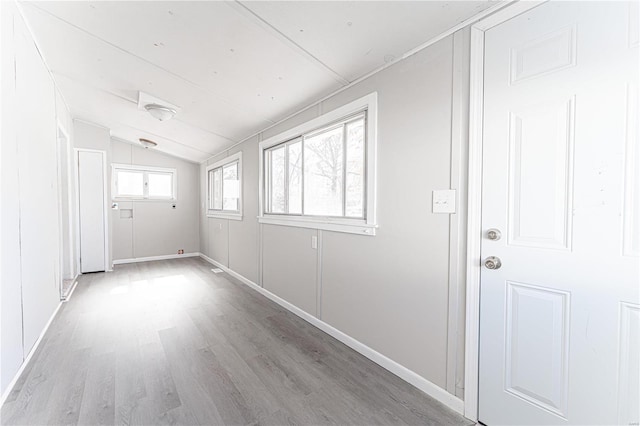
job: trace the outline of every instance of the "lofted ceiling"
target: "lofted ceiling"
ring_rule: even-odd
[[[132,142],[142,137],[158,142],[158,150],[196,162],[200,162],[388,63],[436,36],[492,6],[492,1],[265,1],[250,2],[196,1],[106,1],[84,2],[47,1],[43,2],[21,2],[22,10],[43,55],[74,117],[109,127],[113,137]],[[160,122],[137,106],[139,90],[178,106],[180,110],[174,119]]]

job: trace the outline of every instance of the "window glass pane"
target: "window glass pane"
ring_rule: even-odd
[[[173,198],[173,181],[172,174],[168,173],[158,173],[148,172],[148,183],[149,189],[148,196],[151,198],[155,197],[162,198]]]
[[[236,161],[235,163],[223,166],[223,210],[232,211],[239,211],[239,191],[240,193],[238,174],[238,164]]]
[[[269,169],[270,193],[270,213],[285,213],[285,149],[285,145],[270,151],[270,165]]]
[[[363,217],[364,213],[363,207],[364,203],[364,163],[365,159],[364,150],[364,118],[350,123],[346,126],[347,143],[346,180],[346,199],[345,216],[358,218]]]
[[[306,215],[343,216],[342,196],[343,190],[343,125],[336,128],[320,133],[304,140],[304,211]]]
[[[218,168],[213,170],[213,210],[221,210],[223,205],[222,200],[222,168]]]
[[[302,142],[299,141],[288,145],[288,213],[293,214],[302,214]]]
[[[117,170],[117,196],[128,196],[143,197],[144,191],[143,172],[121,170]]]

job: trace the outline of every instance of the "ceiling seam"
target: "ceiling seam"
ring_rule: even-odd
[[[150,65],[174,77],[179,79],[195,88],[211,95],[238,111],[239,113],[244,114],[244,108],[231,102],[226,98],[208,89],[165,68],[116,45],[76,25],[71,23],[32,3],[27,3],[29,6],[33,7],[46,14],[93,38],[126,54]],[[259,117],[264,121],[274,123],[274,121],[264,117]]]
[[[143,149],[145,148],[138,143],[116,136],[111,135],[110,137],[113,141],[131,146],[131,148],[133,153],[133,148],[139,148]],[[160,154],[184,161],[189,163],[196,164],[200,164],[199,161],[180,156],[179,155],[155,149],[157,150],[154,151]]]
[[[170,138],[142,129],[130,125],[122,124],[122,126],[131,129],[135,131],[140,132],[146,133],[153,136],[176,144],[186,148],[193,151],[196,151],[203,154],[210,155],[206,158],[211,158],[211,156],[217,154],[213,154],[209,151],[204,151],[198,148],[182,143]],[[73,121],[78,121],[82,122],[98,127],[102,128],[109,131],[110,137],[119,139],[126,142],[136,144],[136,143],[121,137],[113,135],[113,127],[97,123],[97,122],[90,118],[86,118],[82,116],[71,117]],[[173,155],[180,158],[184,158],[176,155],[164,152],[169,155]],[[187,161],[201,162],[197,160],[189,160]]]
[[[266,127],[261,130],[250,135],[225,149],[227,150],[239,145],[282,123],[315,106],[358,84],[376,74],[386,69],[407,58],[416,54],[457,31],[470,25],[502,9],[510,4],[521,0],[501,0],[500,2],[453,26],[427,41],[416,47],[406,52],[399,57],[359,77],[348,84],[321,98],[299,109],[295,112]],[[205,162],[214,157],[218,156],[223,151],[219,151],[202,162]]]
[[[248,13],[256,20],[265,26],[274,33],[295,51],[313,63],[320,66],[325,71],[329,72],[332,76],[332,77],[343,85],[347,85],[351,82],[317,57],[311,53],[259,15],[239,0],[232,2],[226,3],[238,11]]]
[[[200,152],[201,153],[211,155],[211,152],[205,151],[198,148],[194,148],[193,146],[182,143],[170,138],[142,129],[137,128],[137,127],[129,125],[124,125],[124,127],[140,132],[146,133],[156,138],[163,139],[170,142],[180,145],[191,150]],[[113,127],[109,129],[113,132]],[[127,140],[123,138],[117,137],[124,140]]]

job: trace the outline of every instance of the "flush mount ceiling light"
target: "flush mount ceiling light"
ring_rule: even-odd
[[[145,105],[145,109],[149,112],[150,115],[157,119],[161,121],[165,121],[170,119],[174,117],[176,113],[174,109],[157,104],[149,104]]]
[[[160,121],[165,121],[174,117],[180,110],[178,106],[161,99],[140,91],[138,95],[138,109],[148,112],[153,117]]]
[[[152,148],[158,145],[157,144],[157,143],[153,141],[143,138],[139,138],[139,142],[146,148]]]

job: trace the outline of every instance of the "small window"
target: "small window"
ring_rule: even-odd
[[[229,157],[206,168],[207,184],[207,206],[208,216],[236,219],[240,220],[242,216],[241,183],[242,167],[242,153],[240,152]]]
[[[171,169],[142,166],[114,164],[112,167],[112,199],[139,200],[176,200],[176,169]]]
[[[275,137],[260,143],[261,161],[261,185],[262,197],[260,222],[373,235],[375,234],[375,140],[376,96],[372,94]]]

